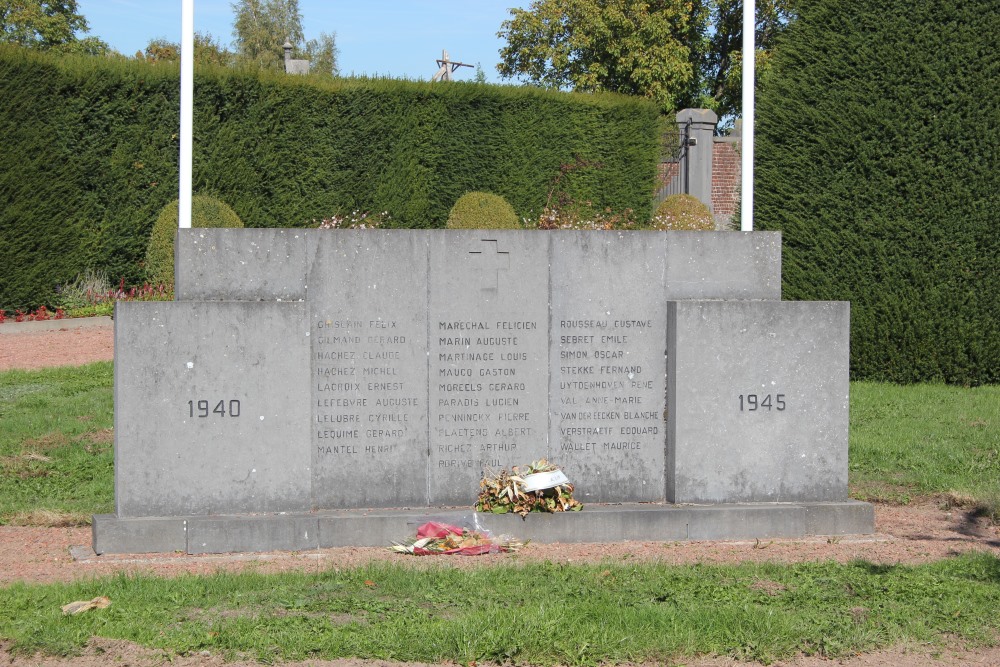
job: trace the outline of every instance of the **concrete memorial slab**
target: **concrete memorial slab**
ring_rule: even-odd
[[[309,390],[297,377],[309,371],[309,349],[304,303],[119,302],[115,311],[115,460],[116,514],[120,517],[163,516],[294,511],[310,509]]]
[[[422,506],[428,503],[424,470],[427,464],[427,341],[426,288],[428,275],[426,239],[412,235],[381,235],[376,244],[369,235],[322,235],[308,281],[312,351],[312,457],[313,500],[315,507],[336,508]],[[400,266],[408,267],[406,280],[400,280]]]
[[[571,516],[489,517],[499,530],[538,541],[632,539],[717,539],[872,531],[872,507],[846,498],[848,304],[780,302],[780,236],[776,233],[182,229],[177,236],[177,302],[119,304],[116,316],[116,514],[94,517],[94,548],[97,553],[178,550],[194,553],[383,544],[411,533],[411,523],[473,505],[483,473],[547,457],[562,467],[588,508]]]
[[[781,247],[780,234],[772,232],[732,232],[710,233],[699,231],[668,232],[663,243],[665,256],[664,297],[667,300],[707,299],[764,300],[781,300]]]
[[[664,403],[666,304],[662,297],[666,253],[664,234],[623,236],[580,232],[553,235],[552,270],[550,380],[550,457],[560,463],[572,480],[584,480],[574,495],[583,502],[658,501],[664,498]]]
[[[667,500],[677,503],[840,501],[847,500],[847,448],[849,404],[849,303],[841,302],[678,301],[668,304],[668,410],[671,415],[667,436],[668,466]]]
[[[179,301],[213,301],[218,300],[241,301],[272,300],[295,301],[306,299],[308,286],[307,280],[318,242],[323,237],[305,230],[273,229],[256,229],[234,234],[219,234],[217,229],[192,229],[179,234],[175,246],[175,298]]]
[[[542,296],[548,294],[548,239],[544,236],[459,230],[432,236],[430,252],[431,275],[428,286],[429,334],[429,424],[430,467],[427,478],[430,505],[461,505],[475,499],[484,470],[496,470],[542,458],[548,454],[546,444],[548,393],[548,300]]]

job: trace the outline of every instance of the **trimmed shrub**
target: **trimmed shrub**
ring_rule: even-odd
[[[154,223],[146,255],[146,268],[148,279],[154,284],[174,285],[174,243],[179,221],[179,200],[174,200],[163,208]],[[205,195],[193,195],[192,200],[192,228],[244,228],[243,223],[234,211],[225,203],[213,197]]]
[[[503,197],[491,193],[475,191],[467,193],[460,197],[451,210],[448,217],[446,227],[452,229],[516,229],[521,227],[518,217],[513,208]]]
[[[711,231],[715,229],[715,222],[709,208],[696,197],[688,194],[674,194],[665,198],[657,208],[650,225],[652,229],[664,231],[687,230],[696,230]]]
[[[973,385],[1000,382],[1000,235],[997,222],[1000,205],[1000,123],[996,122],[1000,101],[1000,60],[995,55],[1000,18],[995,0],[817,0],[805,3],[775,52],[774,69],[762,83],[757,116],[755,223],[759,228],[783,231],[783,293],[792,300],[848,300],[852,303],[851,377],[905,383],[931,381]]]

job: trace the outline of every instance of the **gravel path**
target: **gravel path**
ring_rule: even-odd
[[[0,325],[0,370],[19,369],[38,369],[52,366],[77,365],[98,361],[113,360],[113,324],[111,318],[102,317],[17,323],[7,321]]]

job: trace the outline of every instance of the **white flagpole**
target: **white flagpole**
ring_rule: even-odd
[[[755,0],[743,0],[742,71],[742,154],[741,177],[741,209],[740,214],[742,231],[752,231],[754,227],[753,219],[754,211],[753,193],[754,159],[754,93],[755,71]]]
[[[179,203],[179,228],[191,228],[192,173],[193,169],[193,89],[194,63],[194,0],[182,0],[181,72],[180,118]]]

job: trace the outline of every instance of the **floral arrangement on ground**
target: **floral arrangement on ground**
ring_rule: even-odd
[[[559,467],[543,458],[526,466],[515,466],[509,471],[503,468],[498,472],[485,474],[480,483],[481,490],[475,507],[477,511],[497,514],[516,513],[524,517],[531,512],[545,512],[578,511],[584,506],[573,497],[574,486],[566,481],[549,488],[527,491],[525,477],[541,473],[551,473],[559,471]]]
[[[495,537],[488,531],[471,529],[454,525],[431,521],[424,524],[419,527],[415,538],[393,544],[389,549],[393,552],[414,555],[481,555],[491,553],[504,553],[517,551],[525,544],[521,541],[507,536]]]

